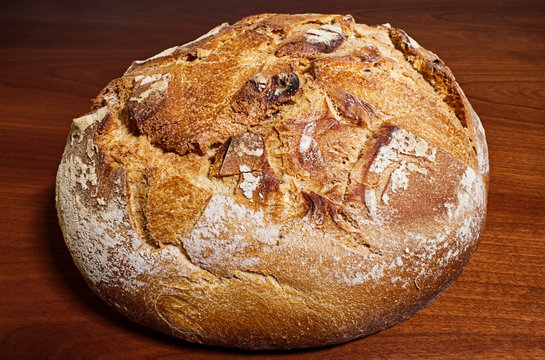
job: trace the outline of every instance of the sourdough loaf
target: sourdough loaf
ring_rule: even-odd
[[[60,225],[75,263],[93,291],[121,313],[139,323],[193,342],[253,349],[314,347],[339,343],[376,332],[414,315],[443,293],[461,273],[475,251],[483,229],[487,198],[488,158],[483,126],[447,66],[434,54],[420,46],[404,32],[389,25],[369,26],[355,23],[351,15],[291,15],[263,14],[246,18],[232,25],[222,24],[193,42],[166,50],[146,60],[134,62],[122,77],[114,80],[95,98],[92,112],[74,120],[57,176],[56,202]]]

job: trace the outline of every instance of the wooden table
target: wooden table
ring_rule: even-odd
[[[393,1],[379,2],[356,0],[269,1],[253,0],[227,2],[202,0],[186,2],[179,0],[154,5],[152,1],[130,1],[111,3],[107,1],[28,1],[3,4],[0,16],[0,231],[0,359],[179,359],[282,358],[338,359],[474,359],[545,359],[545,1],[514,2],[489,0],[456,2],[424,1]],[[485,125],[490,152],[491,176],[487,225],[479,250],[462,277],[444,296],[409,321],[367,338],[330,348],[291,352],[245,352],[189,344],[135,325],[109,308],[89,290],[73,264],[57,224],[54,202],[55,175],[72,118],[89,111],[90,101],[110,79],[120,76],[133,59],[144,59],[168,47],[190,41],[223,21],[233,22],[248,14],[264,12],[309,12],[351,13],[358,22],[373,24],[389,22],[405,30],[427,48],[439,54],[451,68]]]

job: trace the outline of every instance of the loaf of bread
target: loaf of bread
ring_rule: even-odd
[[[309,14],[293,15],[262,14],[219,26],[189,44],[172,47],[144,61],[135,61],[121,77],[110,82],[94,101],[93,112],[74,120],[57,176],[56,201],[60,225],[74,261],[92,290],[119,312],[139,323],[192,342],[250,349],[297,348],[338,344],[385,329],[414,315],[442,294],[459,276],[474,253],[484,226],[488,181],[488,156],[483,126],[448,68],[436,55],[422,47],[401,30],[387,24],[375,26],[357,24],[351,16]]]

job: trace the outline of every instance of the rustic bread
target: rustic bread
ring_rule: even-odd
[[[171,48],[146,60],[134,62],[121,78],[113,80],[94,101],[94,111],[74,120],[57,177],[57,206],[59,221],[69,250],[90,287],[114,308],[135,321],[192,342],[254,349],[313,347],[339,343],[379,331],[414,315],[443,293],[461,273],[475,251],[483,229],[487,198],[488,154],[482,125],[447,66],[435,55],[420,46],[402,31],[387,25],[371,26],[356,24],[351,16],[307,14],[299,15],[262,14],[243,19],[233,25],[223,24],[191,43]]]

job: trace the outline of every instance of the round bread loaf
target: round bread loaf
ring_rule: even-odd
[[[488,176],[488,154],[483,127],[447,66],[436,56],[398,29],[387,24],[375,26],[356,24],[350,15],[289,15],[263,14],[243,19],[233,25],[223,24],[189,44],[173,47],[143,61],[135,61],[121,78],[113,80],[94,101],[94,111],[74,120],[57,177],[56,201],[60,225],[73,259],[92,290],[121,313],[139,323],[189,341],[250,349],[314,347],[340,343],[382,330],[415,314],[436,299],[457,279],[476,250],[485,220]]]

